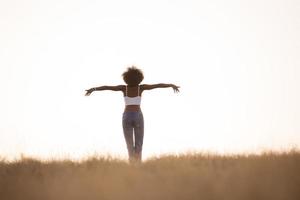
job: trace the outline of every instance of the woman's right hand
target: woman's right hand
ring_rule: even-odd
[[[180,86],[177,86],[173,84],[171,86],[173,89],[175,93],[179,92],[179,90]]]

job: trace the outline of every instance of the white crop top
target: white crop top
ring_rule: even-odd
[[[141,103],[141,96],[139,96],[140,86],[138,86],[138,96],[134,97],[128,97],[127,94],[127,84],[126,87],[126,93],[124,97],[126,107],[128,105],[140,105]]]

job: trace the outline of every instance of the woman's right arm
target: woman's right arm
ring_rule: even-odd
[[[145,84],[141,85],[141,89],[144,90],[150,90],[158,88],[165,88],[172,87],[174,91],[175,92],[179,92],[179,86],[177,86],[173,84],[168,84],[161,83],[157,84]]]

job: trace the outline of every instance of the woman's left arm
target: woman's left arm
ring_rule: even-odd
[[[124,85],[118,85],[116,86],[103,86],[91,88],[87,90],[85,90],[86,92],[85,96],[89,96],[92,92],[97,91],[107,90],[118,91],[123,91],[125,87]]]

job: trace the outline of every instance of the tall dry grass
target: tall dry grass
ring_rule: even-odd
[[[176,156],[166,156],[150,159],[139,165],[130,165],[123,161],[114,159],[94,157],[82,162],[62,161],[52,161],[44,162],[28,158],[13,162],[0,161],[0,200],[75,200],[79,199],[96,200],[167,200],[257,200],[300,200],[300,153],[296,151],[286,153],[266,153],[262,155],[237,155],[225,156],[206,154],[195,154]]]

